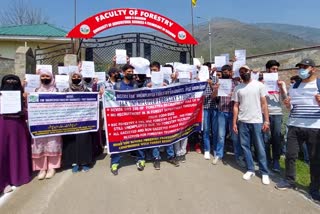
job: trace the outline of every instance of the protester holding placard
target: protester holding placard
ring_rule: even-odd
[[[50,137],[45,137],[34,139],[32,141],[32,163],[33,171],[39,171],[38,175],[38,179],[41,180],[45,178],[48,179],[52,178],[55,174],[55,169],[60,168],[61,164],[62,146],[62,140],[61,136],[54,136]],[[55,86],[55,81],[53,75],[49,71],[39,69],[38,73],[40,77],[41,86],[34,91],[36,92],[56,92],[59,90]]]
[[[80,133],[82,134],[63,135],[63,164],[67,166],[68,165],[72,165],[72,172],[75,173],[79,172],[81,169],[85,172],[90,171],[90,165],[94,163],[93,155],[94,151],[93,150],[93,133]],[[81,73],[77,72],[71,72],[69,80],[69,88],[65,89],[64,92],[91,92],[85,85]]]
[[[268,90],[268,94],[267,98],[269,114],[270,127],[270,131],[271,135],[269,140],[268,137],[264,137],[265,142],[265,146],[268,164],[272,166],[272,170],[276,172],[280,172],[280,164],[279,164],[281,149],[281,140],[282,134],[281,136],[282,118],[283,116],[281,102],[286,98],[287,94],[286,86],[284,81],[276,80],[270,83],[274,84],[273,88],[278,88],[278,90]],[[278,73],[278,68],[279,70],[280,63],[275,60],[269,60],[266,64],[266,71],[267,73],[263,75],[266,76],[269,74],[274,74]],[[270,150],[272,144],[272,158]],[[264,132],[264,135],[268,136],[268,134]]]
[[[302,80],[295,83],[289,90],[289,97],[283,102],[291,110],[288,122],[287,123],[288,127],[287,146],[285,164],[285,180],[276,185],[277,189],[282,190],[296,188],[295,179],[296,177],[295,162],[298,157],[299,147],[301,143],[306,142],[310,160],[310,178],[309,193],[314,200],[320,201],[320,140],[320,92],[320,79],[317,78],[315,64],[312,59],[304,59],[295,66],[299,68],[298,72],[299,76]]]
[[[257,159],[259,163],[259,167],[262,174],[262,183],[266,185],[270,184],[270,182],[264,145],[262,133],[261,131],[268,131],[270,122],[269,123],[269,118],[266,98],[267,94],[265,87],[262,83],[251,79],[250,72],[250,68],[245,65],[240,67],[239,73],[243,82],[241,83],[235,88],[232,99],[234,101],[233,118],[233,129],[235,133],[239,133],[240,144],[241,144],[245,158],[247,167],[247,172],[243,176],[243,180],[249,180],[255,176],[255,170],[251,148],[251,142],[255,143],[255,147],[257,154]],[[264,116],[264,121],[263,123],[262,113]]]
[[[7,75],[2,78],[1,84],[0,91],[20,91],[21,102],[19,102],[18,107],[21,111],[17,113],[7,114],[0,114],[0,194],[9,192],[13,190],[11,186],[19,186],[28,183],[31,179],[31,146],[30,137],[26,123],[26,119],[24,111],[23,92],[23,88],[20,80],[18,76],[14,75]]]
[[[134,67],[133,66],[129,64],[125,64],[122,68],[123,73],[124,77],[122,81],[118,82],[114,85],[114,90],[131,90],[139,88],[133,79],[133,71]],[[121,158],[120,154],[116,153],[111,155],[111,173],[115,175],[118,175],[119,166]],[[145,167],[145,156],[143,151],[141,150],[137,150],[136,164],[137,168],[139,171],[143,171]]]
[[[232,80],[233,73],[231,65],[225,65],[221,67],[222,73],[222,79],[219,79],[219,83],[217,83],[214,87],[213,97],[218,97],[219,102],[218,103],[218,125],[219,123],[218,130],[218,139],[215,144],[214,151],[215,156],[213,162],[214,166],[223,158],[224,152],[225,139],[227,134],[227,130],[229,130],[230,137],[233,144],[234,152],[237,164],[242,167],[245,167],[245,164],[243,160],[242,153],[242,149],[239,140],[239,136],[234,132],[232,128],[233,112],[233,106],[234,102],[231,100],[231,96],[237,83],[236,81]],[[223,81],[231,81],[231,86],[226,96],[225,95],[221,96],[218,92],[219,88],[223,88]]]

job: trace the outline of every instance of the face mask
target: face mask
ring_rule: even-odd
[[[310,73],[308,72],[311,72],[307,69],[300,69],[298,70],[299,76],[301,79],[306,79],[310,77]]]
[[[251,77],[250,73],[245,73],[241,75],[240,75],[242,80],[246,82],[247,81],[249,81]]]
[[[93,80],[90,78],[84,78],[84,81],[87,83],[89,83]]]
[[[122,80],[124,76],[121,72],[119,75],[120,80],[121,78]]]
[[[133,74],[127,74],[126,77],[128,80],[132,80],[133,78]]]
[[[41,83],[45,85],[49,85],[51,83],[51,79],[41,79]]]
[[[229,79],[230,77],[230,75],[222,73],[222,79]]]
[[[72,79],[72,83],[76,85],[78,85],[81,81],[81,79]]]

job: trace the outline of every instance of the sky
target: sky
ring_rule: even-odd
[[[305,0],[301,1],[295,0],[198,0],[196,7],[194,9],[194,24],[203,23],[207,19],[218,17],[222,17],[236,19],[243,22],[250,23],[256,23],[267,22],[291,24],[307,26],[320,28],[320,16],[319,12],[320,4],[320,0]],[[49,23],[53,24],[68,31],[74,26],[74,2],[77,2],[76,12],[77,16],[77,23],[97,13],[107,10],[117,8],[141,8],[151,10],[172,19],[183,26],[191,24],[191,0],[23,0],[29,2],[33,7],[41,9],[44,14],[49,17]],[[131,30],[132,27],[121,27],[108,30],[116,33]],[[9,4],[15,0],[1,0],[1,9],[8,8]],[[142,27],[133,28],[137,31]],[[198,16],[205,18],[203,19],[195,18]]]

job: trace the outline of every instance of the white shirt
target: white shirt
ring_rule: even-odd
[[[245,123],[262,123],[263,121],[262,117],[261,102],[261,98],[267,96],[266,88],[265,87],[262,83],[255,80],[252,80],[247,84],[242,83],[237,86],[236,87],[233,94],[232,100],[239,103],[239,109],[238,120]]]

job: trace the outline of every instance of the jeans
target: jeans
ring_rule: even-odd
[[[227,131],[227,129],[230,133],[232,142],[233,142],[234,152],[236,159],[239,159],[241,155],[242,151],[241,146],[239,142],[239,136],[235,133],[234,133],[232,125],[233,121],[233,113],[231,112],[222,112],[218,111],[218,125],[219,123],[218,130],[218,137],[217,142],[215,146],[215,156],[219,157],[220,159],[223,158],[224,150],[225,139]]]
[[[204,109],[204,113],[203,122],[204,125],[203,130],[204,151],[206,152],[210,152],[211,150],[211,145],[214,145],[215,142],[217,142],[218,124],[218,120],[217,113],[218,113],[217,109]],[[212,140],[209,138],[212,137]]]
[[[279,161],[282,147],[281,142],[281,133],[282,119],[282,115],[271,115],[269,116],[270,124],[270,128],[271,136],[268,136],[269,133],[264,133],[263,131],[265,146],[266,154],[268,162],[271,162],[271,160],[275,161]],[[272,158],[271,155],[271,143],[272,145]]]
[[[251,151],[251,143],[252,141],[255,145],[256,151],[259,164],[259,168],[263,176],[264,175],[268,175],[268,172],[266,156],[262,133],[262,124],[260,123],[246,123],[239,121],[238,124],[238,128],[240,140],[241,147],[242,147],[248,171],[254,172],[255,170],[254,164]]]
[[[115,153],[117,154],[111,154],[111,165],[116,164],[120,164],[121,157],[120,153]],[[137,162],[141,160],[145,160],[145,155],[143,150],[136,150],[137,154],[136,161]]]
[[[299,146],[304,142],[306,143],[309,155],[310,163],[310,176],[311,180],[309,192],[318,192],[320,187],[320,140],[319,142],[320,136],[320,129],[308,128],[304,128],[289,126],[288,129],[288,138],[286,155],[285,164],[285,174],[286,178],[289,183],[293,184],[295,183],[296,171],[295,172],[296,167],[295,162],[298,157],[299,150]]]
[[[167,155],[167,158],[170,159],[174,157],[174,150],[173,145],[168,145],[170,146],[165,146],[166,151]],[[160,147],[154,147],[156,148],[152,148],[152,154],[154,159],[159,160],[161,159],[159,148]]]

